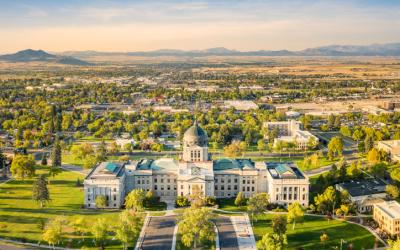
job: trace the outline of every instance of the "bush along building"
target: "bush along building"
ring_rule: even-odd
[[[309,197],[309,179],[291,162],[254,162],[249,159],[236,159],[224,158],[213,161],[208,151],[208,138],[206,132],[195,122],[185,133],[183,139],[183,151],[179,160],[171,158],[162,158],[155,160],[144,159],[139,161],[117,162],[103,162],[97,165],[87,176],[84,181],[85,199],[84,203],[86,208],[96,208],[96,196],[102,195],[106,197],[108,208],[120,208],[124,202],[125,195],[134,189],[152,190],[162,201],[173,201],[179,196],[189,196],[196,190],[200,190],[204,196],[210,196],[218,198],[234,198],[238,192],[243,192],[245,196],[249,197],[256,193],[265,192],[269,193],[271,202],[286,206],[296,201],[307,208]]]

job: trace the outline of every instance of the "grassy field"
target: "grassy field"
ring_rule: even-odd
[[[225,211],[234,212],[245,212],[246,210],[246,206],[238,207],[234,204],[235,199],[217,199],[218,208]]]
[[[310,250],[331,249],[334,247],[340,247],[340,240],[343,239],[348,243],[343,244],[343,249],[348,249],[349,244],[353,244],[353,249],[371,249],[374,247],[375,237],[365,229],[357,225],[347,223],[347,222],[336,220],[328,220],[322,217],[305,216],[304,222],[297,224],[295,229],[293,231],[290,223],[287,228],[288,249],[295,249],[299,247]],[[257,222],[254,222],[253,230],[257,241],[259,241],[265,233],[272,232],[272,227],[271,220],[273,215],[270,214],[266,215],[260,215]],[[328,234],[329,240],[324,247],[320,240],[320,236],[324,233]]]
[[[91,221],[100,217],[105,218],[109,221],[110,227],[114,226],[120,211],[97,211],[82,209],[83,193],[82,187],[76,187],[76,181],[79,177],[82,181],[83,175],[72,172],[64,171],[54,178],[50,179],[49,189],[51,201],[45,208],[41,209],[38,204],[32,200],[32,179],[18,180],[13,180],[0,185],[0,238],[10,239],[27,242],[46,244],[42,239],[42,225],[50,219],[60,216],[70,221],[79,216],[84,216],[85,220]],[[72,228],[65,222],[64,229],[65,233],[61,245],[70,247],[79,248],[83,246],[87,247],[94,248],[93,240],[91,236],[85,236],[84,238],[73,233]],[[109,235],[107,242],[107,249],[122,249],[121,242],[112,239],[113,235]],[[36,173],[45,173],[45,170],[39,169]]]

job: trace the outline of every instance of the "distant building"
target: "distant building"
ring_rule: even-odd
[[[372,212],[374,204],[383,200],[387,195],[385,191],[386,187],[386,183],[378,179],[366,179],[368,180],[354,181],[336,184],[336,189],[339,191],[347,191],[350,197],[351,202],[355,204],[359,212],[362,213]]]
[[[392,160],[393,161],[400,161],[400,140],[388,140],[386,141],[379,141],[377,144],[377,149],[387,151],[385,152],[389,153]]]
[[[378,223],[380,228],[387,233],[392,236],[400,235],[400,204],[396,201],[387,201],[385,202],[379,203],[374,205],[373,219]]]
[[[252,101],[246,100],[228,100],[224,102],[224,104],[226,108],[230,108],[232,107],[239,111],[246,111],[254,109],[258,109],[258,105]]]
[[[301,114],[299,112],[295,111],[288,111],[286,112],[285,113],[286,117],[289,119],[294,119],[299,118]]]
[[[231,159],[227,158],[212,160],[208,151],[208,138],[206,133],[196,122],[184,133],[182,154],[179,160],[171,158],[162,158],[155,160],[146,159],[121,163],[104,162],[95,167],[84,180],[85,199],[85,206],[89,208],[95,208],[95,200],[97,195],[105,195],[108,202],[106,207],[115,208],[122,206],[126,194],[135,189],[151,190],[164,201],[174,201],[177,196],[190,196],[195,190],[199,190],[204,196],[213,196],[219,198],[233,198],[241,191],[247,198],[257,193],[264,192],[269,193],[271,202],[287,205],[297,201],[304,206],[308,206],[309,190],[309,179],[291,162],[272,163],[266,162],[254,162],[249,159]]]
[[[309,141],[312,137],[314,141],[317,146],[319,139],[308,131],[302,130],[301,127],[302,126],[301,122],[293,120],[288,121],[270,122],[265,122],[263,126],[269,131],[278,130],[278,138],[274,138],[274,147],[280,142],[295,142],[297,149],[307,149]]]
[[[389,110],[394,110],[400,108],[400,101],[387,101],[383,103],[383,108]]]
[[[376,115],[385,114],[390,114],[394,112],[390,111],[374,106],[365,106],[367,107],[363,107],[362,110],[363,111],[370,114]]]

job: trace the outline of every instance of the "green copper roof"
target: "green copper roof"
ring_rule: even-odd
[[[215,160],[213,163],[213,169],[218,171],[219,170],[238,169],[242,169],[246,167],[252,169],[254,168],[254,162],[253,162],[249,159],[239,159],[221,158],[223,159]]]
[[[118,167],[115,163],[109,162],[108,162],[105,168],[107,170],[113,173]]]

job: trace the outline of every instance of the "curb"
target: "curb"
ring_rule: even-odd
[[[151,216],[147,215],[149,214],[147,212],[146,215],[142,228],[134,249],[136,250],[140,250],[143,243],[144,238],[145,234],[145,230],[148,225],[150,222]]]
[[[178,229],[178,224],[176,224],[174,228],[173,238],[172,243],[171,250],[175,250],[176,248],[177,235]]]

